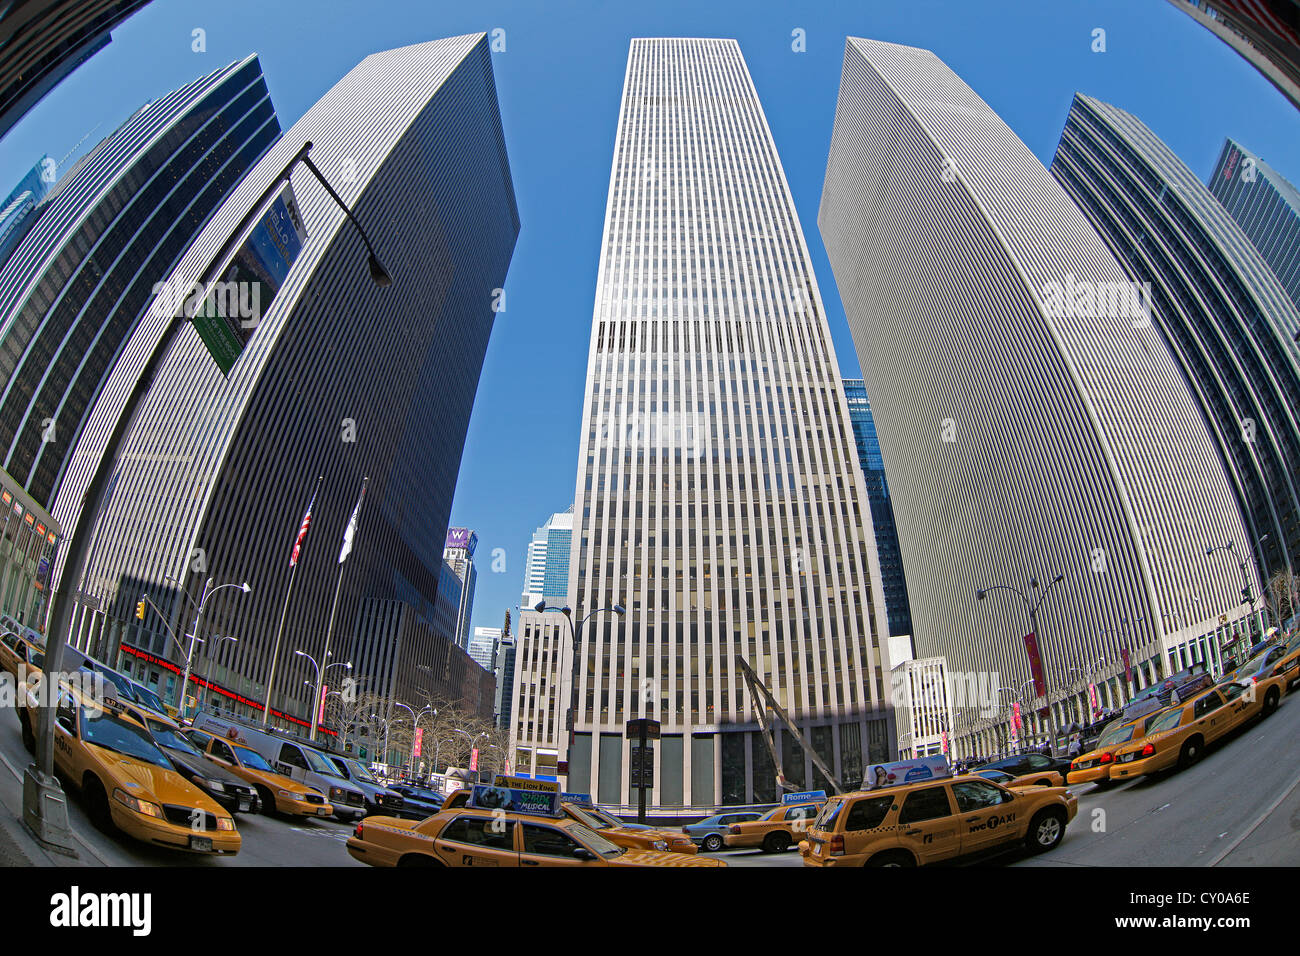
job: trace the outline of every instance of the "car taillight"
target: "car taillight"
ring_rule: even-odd
[[[831,837],[829,845],[829,852],[833,855],[842,855],[845,851],[845,846],[843,834],[838,834]]]
[[[1153,744],[1147,743],[1143,748],[1141,752],[1141,757],[1148,757],[1155,754],[1155,748]]]
[[[363,824],[359,821],[354,829],[354,836],[358,839],[363,839]]]
[[[1099,759],[1099,763],[1106,764],[1114,761],[1114,755],[1110,752],[1104,752]]]
[[[742,833],[742,828],[738,825],[732,825],[730,828],[730,832],[737,835]]]

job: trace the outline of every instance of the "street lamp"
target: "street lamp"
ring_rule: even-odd
[[[189,635],[190,641],[180,688],[178,716],[184,717],[187,687],[192,667],[194,644],[198,636],[207,602],[214,594],[224,589],[233,588],[241,590],[245,594],[251,593],[251,586],[246,582],[239,584],[230,583],[212,587],[213,578],[207,577],[200,599],[196,602],[182,585],[180,589],[197,609],[193,629]]]
[[[1215,553],[1221,551],[1231,555],[1233,559],[1237,561],[1242,579],[1242,603],[1250,604],[1250,621],[1247,630],[1253,641],[1254,620],[1256,612],[1254,598],[1246,568],[1246,559],[1235,551],[1235,541],[1229,541],[1226,545],[1214,546],[1207,548],[1206,553],[1207,559]],[[1221,640],[1218,648],[1221,661],[1223,654],[1223,648]]]
[[[577,634],[583,632],[586,621],[597,614],[611,612],[621,617],[626,613],[624,605],[616,604],[606,608],[597,608],[581,618],[575,629],[572,619],[572,609],[568,606],[558,607],[548,606],[543,599],[535,605],[534,610],[539,613],[550,611],[558,611],[563,614],[569,626],[572,663],[571,670],[571,688],[570,703],[567,717],[568,727],[568,743],[566,747],[566,763],[575,738],[577,706],[578,669],[578,641]]]
[[[1029,633],[1033,634],[1036,641],[1039,636],[1036,620],[1037,611],[1051,590],[1064,579],[1064,574],[1060,573],[1033,599],[1021,589],[1008,585],[994,585],[977,591],[977,599],[982,601],[989,592],[995,590],[1007,590],[1019,596],[1027,612],[1030,628]],[[1047,701],[1050,718],[1050,684],[1047,672],[1045,648],[1040,647],[1039,652],[1040,669],[1043,671],[1044,697]],[[1031,589],[1037,593],[1039,586],[1036,578],[1030,578]]]
[[[351,662],[338,662],[321,667],[313,657],[300,649],[295,649],[295,654],[306,658],[312,663],[316,670],[316,679],[311,706],[311,717],[309,739],[314,742],[317,734],[317,725],[323,718],[322,706],[323,700],[322,695],[324,674],[331,667],[339,666],[351,671],[353,666]],[[327,658],[331,655],[327,652]]]

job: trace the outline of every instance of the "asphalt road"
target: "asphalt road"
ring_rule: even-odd
[[[1057,849],[1037,857],[1016,852],[999,858],[999,864],[1030,866],[1121,866],[1300,865],[1300,698],[1300,691],[1284,698],[1278,711],[1265,721],[1258,721],[1210,749],[1194,767],[1102,790],[1090,784],[1073,788],[1080,798],[1079,812]],[[240,815],[236,822],[243,839],[241,852],[232,858],[211,858],[152,848],[126,838],[103,835],[91,825],[77,794],[69,798],[70,818],[82,845],[82,865],[201,866],[362,866],[347,855],[344,844],[353,827],[335,822]],[[0,711],[0,785],[8,803],[21,789],[21,772],[31,759],[21,745],[16,714],[9,708]],[[774,855],[751,849],[712,853],[732,866],[799,867],[802,862],[796,850]]]

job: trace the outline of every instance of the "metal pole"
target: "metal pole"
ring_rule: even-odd
[[[327,632],[323,662],[328,660],[335,624],[345,563],[340,563],[338,576],[329,625]],[[318,665],[317,681],[312,702],[310,740],[314,742],[316,738],[319,706],[323,677],[323,669]]]
[[[204,588],[199,602],[194,626],[190,638],[182,680],[180,688],[178,716],[183,718],[185,710],[186,691],[192,665],[195,643],[201,624],[204,607],[213,580],[210,576],[205,582]]]
[[[291,566],[288,585],[274,644],[267,687],[262,724],[267,727],[269,720],[270,705],[273,690],[276,668],[291,595],[298,562],[294,561]],[[323,482],[323,476],[319,476],[318,484],[309,504],[309,512],[314,507],[314,503]]]

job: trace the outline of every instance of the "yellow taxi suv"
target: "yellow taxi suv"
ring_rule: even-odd
[[[113,699],[96,700],[67,684],[61,689],[56,716],[54,759],[55,769],[71,788],[81,791],[90,819],[104,832],[119,832],[146,843],[208,855],[234,855],[241,849],[241,837],[230,814],[178,773],[144,727]],[[28,710],[37,703],[34,691],[28,697]]]
[[[1117,748],[1144,739],[1157,719],[1167,711],[1161,709],[1131,720],[1118,719],[1105,728],[1094,749],[1075,758],[1067,775],[1067,782],[1071,785],[1093,782],[1100,787],[1109,784]]]
[[[977,775],[964,775],[831,796],[798,848],[806,867],[912,867],[980,857],[1025,846],[1031,852],[1044,852],[1057,846],[1077,813],[1078,799],[1064,788],[1035,786],[1012,790]]]
[[[694,855],[620,847],[561,809],[557,793],[549,804],[545,798],[522,802],[512,798],[522,792],[482,786],[474,788],[466,805],[434,814],[418,822],[390,817],[368,817],[357,824],[346,850],[355,859],[372,866],[479,867],[595,867],[604,866],[643,867],[726,866],[723,861]]]
[[[1258,716],[1267,716],[1277,709],[1286,679],[1283,675],[1274,675],[1260,680],[1230,681],[1197,695],[1187,702],[1168,709],[1152,723],[1145,738],[1125,745],[1116,750],[1110,778],[1116,781],[1172,769],[1182,769],[1198,761],[1206,748]]]
[[[258,794],[262,813],[268,814],[277,812],[292,816],[329,818],[335,809],[318,790],[276,772],[260,754],[233,741],[223,740],[201,731],[191,730],[182,733],[201,753],[253,786]]]
[[[792,803],[775,808],[763,814],[759,819],[732,824],[727,833],[723,835],[723,843],[730,848],[758,848],[767,853],[783,852],[803,839],[806,832],[824,805],[824,793],[820,801]]]
[[[566,814],[615,844],[626,849],[646,849],[694,855],[700,851],[685,833],[665,831],[654,828],[629,827],[622,820],[596,807],[588,801],[569,799],[576,795],[562,794],[562,809]]]

